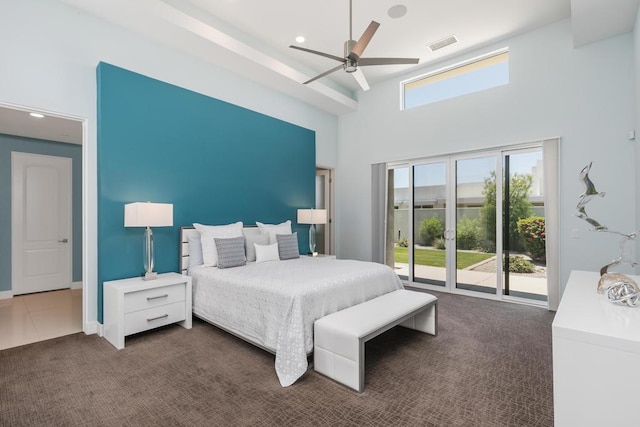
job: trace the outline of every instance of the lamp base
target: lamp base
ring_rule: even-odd
[[[312,252],[309,254],[313,257],[317,257],[318,256],[318,252]]]
[[[316,249],[316,229],[315,224],[311,224],[309,230],[309,249],[311,254],[317,253],[315,249]]]
[[[147,281],[148,280],[152,280],[157,279],[157,275],[158,276],[156,272],[146,272],[144,276],[143,275],[143,280]]]

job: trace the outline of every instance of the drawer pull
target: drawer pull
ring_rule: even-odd
[[[167,298],[168,296],[168,294],[165,294],[163,295],[151,297],[146,297],[147,301],[150,301],[163,298]]]
[[[165,318],[168,318],[169,315],[167,314],[166,314],[152,318],[148,318],[147,321],[149,322]]]

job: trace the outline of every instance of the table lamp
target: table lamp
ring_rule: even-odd
[[[133,203],[125,204],[124,227],[146,227],[144,238],[143,254],[145,274],[143,280],[151,280],[157,278],[157,273],[153,272],[154,264],[154,257],[153,236],[151,227],[173,226],[173,205],[165,203],[137,202]]]
[[[297,214],[297,222],[300,224],[310,224],[309,235],[309,245],[311,256],[316,256],[319,254],[315,251],[316,247],[316,224],[327,224],[327,211],[324,209],[298,209]]]

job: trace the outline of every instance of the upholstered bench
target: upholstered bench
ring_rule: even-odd
[[[315,321],[314,326],[314,370],[360,392],[364,390],[364,370],[365,342],[398,325],[417,330],[433,335],[437,334],[437,298],[430,294],[402,289],[386,294],[365,302],[328,315]]]

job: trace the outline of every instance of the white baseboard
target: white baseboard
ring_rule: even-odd
[[[98,334],[98,336],[102,337],[103,335],[103,325],[99,323],[96,321],[91,321],[86,323],[85,323],[84,327],[83,332],[88,335],[93,334]]]
[[[77,281],[79,282],[72,282],[71,285],[71,289],[82,289],[82,286],[83,282],[81,281]]]
[[[13,291],[11,290],[7,291],[0,291],[0,300],[4,299],[8,299],[13,298]]]

